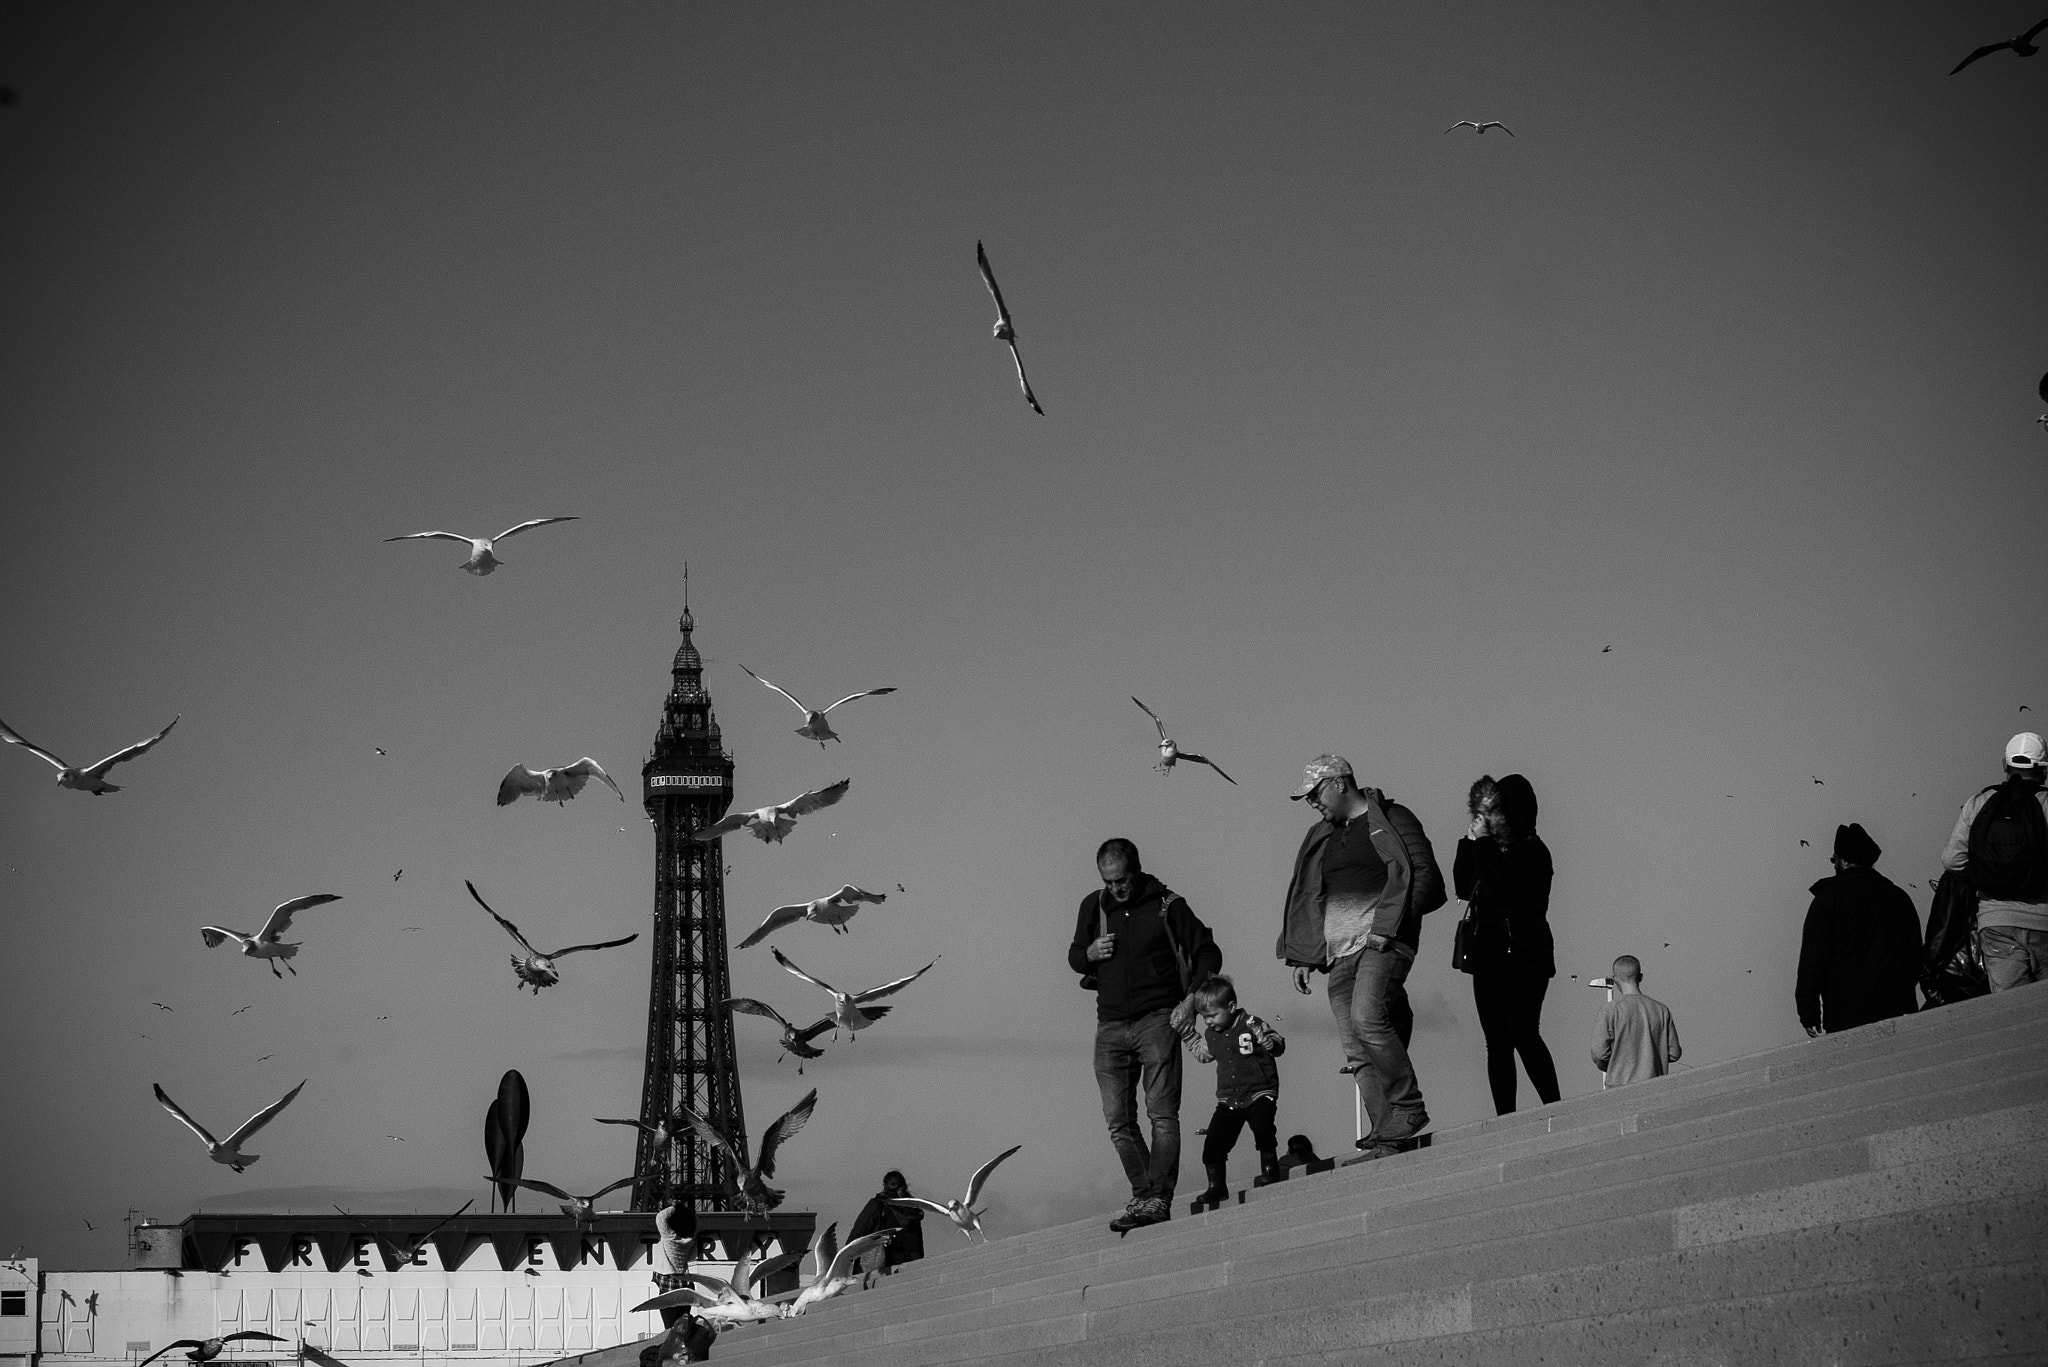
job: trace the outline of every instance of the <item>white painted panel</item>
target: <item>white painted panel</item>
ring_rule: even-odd
[[[566,1297],[567,1305],[565,1350],[573,1352],[592,1349],[592,1302],[591,1289],[586,1286],[567,1287]]]
[[[323,1288],[302,1291],[301,1332],[307,1342],[316,1347],[325,1348],[330,1345],[331,1324],[330,1313],[330,1292]]]
[[[362,1349],[359,1290],[352,1286],[346,1289],[337,1289],[333,1292],[331,1346],[337,1350],[354,1351]]]
[[[242,1293],[239,1289],[215,1291],[214,1296],[215,1336],[238,1332],[242,1329]]]
[[[419,1289],[410,1287],[401,1287],[392,1289],[390,1317],[392,1351],[417,1351],[420,1346]]]
[[[615,1346],[621,1341],[621,1295],[618,1287],[597,1287],[595,1291],[594,1327],[595,1345],[601,1348]]]
[[[388,1351],[391,1347],[389,1288],[370,1286],[362,1289],[362,1350],[367,1351]]]
[[[506,1292],[504,1288],[488,1286],[480,1289],[478,1296],[478,1347],[480,1351],[504,1351],[508,1346],[506,1322]]]
[[[478,1340],[476,1309],[477,1294],[475,1288],[459,1287],[449,1289],[448,1330],[448,1346],[452,1351],[476,1351]]]
[[[535,1302],[534,1288],[529,1284],[512,1287],[508,1292],[508,1349],[515,1351],[532,1351],[536,1349]]]
[[[536,1347],[538,1351],[559,1353],[564,1350],[563,1322],[563,1290],[560,1285],[538,1287],[535,1292],[536,1310]]]
[[[449,1348],[448,1293],[445,1287],[422,1288],[420,1312],[421,1316],[422,1348],[429,1350],[445,1351]]]

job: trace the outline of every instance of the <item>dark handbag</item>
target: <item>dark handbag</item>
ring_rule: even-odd
[[[1471,901],[1468,901],[1463,915],[1455,928],[1451,964],[1454,969],[1470,974],[1475,971],[1475,949],[1477,936]]]
[[[1967,874],[1953,871],[1945,872],[1937,884],[1928,917],[1919,975],[1920,987],[1928,1007],[1941,1006],[1987,994],[1990,987],[1976,931],[1977,893]]]

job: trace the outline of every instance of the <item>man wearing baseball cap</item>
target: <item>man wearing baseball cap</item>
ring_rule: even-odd
[[[1978,894],[1977,933],[1991,991],[1997,992],[2048,978],[2048,793],[2042,785],[2048,777],[2048,751],[2040,734],[2025,732],[2013,736],[2004,749],[2005,781],[1979,793],[1965,803],[1941,859],[1944,870],[1965,870]]]
[[[1372,1132],[1350,1164],[1416,1147],[1430,1121],[1407,1048],[1414,1021],[1404,985],[1417,952],[1421,915],[1442,905],[1447,898],[1428,838],[1414,814],[1376,789],[1359,787],[1348,760],[1326,753],[1309,762],[1303,783],[1290,797],[1312,805],[1322,817],[1307,834],[1297,855],[1275,955],[1293,967],[1296,990],[1308,994],[1313,971],[1328,973],[1328,997]]]

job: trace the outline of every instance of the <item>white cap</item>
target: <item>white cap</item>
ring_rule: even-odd
[[[2023,732],[2014,736],[2005,746],[2005,763],[2007,767],[2019,770],[2031,770],[2048,765],[2048,751],[2041,736],[2032,732]]]

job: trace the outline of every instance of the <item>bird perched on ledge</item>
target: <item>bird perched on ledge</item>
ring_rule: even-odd
[[[77,768],[67,765],[61,758],[29,741],[0,720],[0,741],[22,746],[50,763],[59,770],[57,786],[91,793],[95,796],[121,791],[120,786],[107,783],[103,777],[113,766],[140,756],[162,740],[181,718],[181,714],[160,732],[148,739],[120,750],[89,766]]]
[[[525,957],[510,955],[511,962],[521,983],[532,987],[536,997],[542,987],[556,985],[561,977],[555,961],[571,953],[625,945],[637,939],[637,932],[617,940],[568,947],[545,953],[535,949],[514,924],[497,913],[480,896],[473,884],[466,880],[465,884],[474,900],[496,920],[527,953]]]

